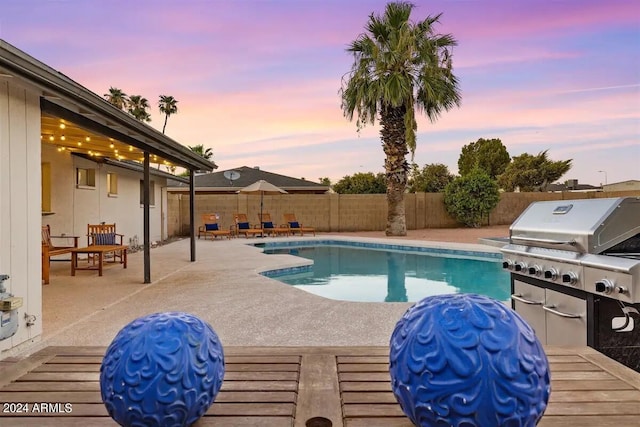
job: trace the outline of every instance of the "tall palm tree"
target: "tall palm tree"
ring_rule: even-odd
[[[385,164],[387,190],[388,212],[386,235],[402,236],[406,235],[404,195],[407,184],[409,165],[405,157],[410,151],[413,157],[416,145],[416,125],[415,111],[424,112],[431,121],[435,121],[442,112],[460,104],[461,98],[457,79],[452,72],[452,49],[458,42],[449,34],[436,34],[433,27],[439,20],[441,14],[416,22],[409,20],[414,4],[402,1],[387,4],[383,16],[371,14],[364,32],[346,48],[355,58],[348,78],[343,78],[341,92],[343,113],[348,120],[352,120],[356,112],[358,130],[368,124],[373,124],[378,116],[381,126],[380,135],[386,157]]]
[[[139,95],[132,95],[129,97],[128,108],[128,112],[132,115],[137,119],[142,121],[151,122],[151,117],[147,110],[150,106],[147,99]]]
[[[113,87],[109,87],[109,92],[103,95],[107,101],[118,108],[122,110],[127,106],[128,100],[127,96],[121,89]]]
[[[208,147],[205,151],[203,144],[197,144],[199,145],[192,146],[188,146],[189,149],[195,153],[198,154],[207,160],[210,160],[213,155],[212,149]]]
[[[177,103],[178,101],[172,96],[160,95],[159,104],[159,109],[161,113],[165,114],[165,118],[163,127],[162,132],[164,135],[167,122],[169,116],[178,112]]]

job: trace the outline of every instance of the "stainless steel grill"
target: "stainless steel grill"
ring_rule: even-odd
[[[517,275],[534,277],[548,282],[603,295],[629,303],[640,303],[640,198],[617,198],[540,202],[532,203],[510,227],[510,243],[502,248],[505,258],[503,267]]]
[[[640,372],[640,298],[640,197],[535,202],[531,204],[510,227],[510,243],[502,248],[504,258],[503,267],[511,272],[512,307],[530,322],[543,343],[559,345],[589,345]]]

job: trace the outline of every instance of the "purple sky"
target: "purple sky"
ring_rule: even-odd
[[[352,60],[344,48],[362,32],[370,12],[382,12],[386,1],[304,0],[218,0],[2,0],[0,7],[0,37],[102,96],[111,85],[147,98],[153,106],[151,125],[161,130],[164,119],[157,110],[158,95],[171,95],[178,99],[179,113],[169,118],[166,134],[184,145],[202,144],[212,149],[220,171],[241,166],[259,166],[264,170],[314,180],[328,175],[333,182],[355,172],[382,172],[384,159],[376,124],[357,134],[356,125],[343,117],[338,93],[342,76],[350,70]],[[461,83],[462,107],[443,114],[435,124],[419,117],[415,163],[444,163],[455,173],[461,147],[480,138],[500,138],[512,156],[548,150],[552,160],[573,159],[573,167],[561,180],[576,178],[584,183],[599,184],[607,177],[608,183],[640,178],[640,2],[629,0],[473,0],[415,1],[414,20],[442,12],[438,31],[455,35],[460,45],[454,51],[453,68]]]

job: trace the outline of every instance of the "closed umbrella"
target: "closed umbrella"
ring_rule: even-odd
[[[263,210],[263,198],[265,194],[270,195],[285,193],[287,193],[286,191],[264,180],[260,180],[252,184],[239,190],[238,193],[249,194],[260,194],[260,220],[262,220]],[[259,225],[262,227],[262,224]]]

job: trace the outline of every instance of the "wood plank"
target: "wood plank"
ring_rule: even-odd
[[[400,407],[397,403],[391,404],[370,404],[347,404],[343,405],[343,413],[346,418],[365,417],[405,417]]]
[[[357,404],[372,403],[393,404],[397,402],[393,393],[391,390],[384,392],[343,392],[341,396],[344,404]]]
[[[61,382],[78,381],[76,382],[91,381],[95,382],[99,381],[99,372],[53,372],[55,373],[47,372],[31,372],[33,373],[28,373],[17,379],[18,382],[43,381],[57,381]]]
[[[39,391],[62,391],[60,392],[69,391],[100,391],[100,386],[98,381],[92,382],[74,382],[70,381],[66,382],[40,382],[34,381],[32,382],[15,382],[1,388],[0,391],[4,392]]]
[[[589,371],[571,371],[563,372],[565,371],[555,372],[551,371],[551,380],[589,380],[593,381],[606,380],[612,380],[617,378],[609,373],[604,371],[597,371],[593,372]]]
[[[59,364],[57,363],[66,364],[74,363],[83,364],[95,364],[102,365],[103,356],[84,356],[62,355],[57,355],[47,362],[47,364]]]
[[[337,357],[337,363],[340,364],[346,363],[347,364],[351,363],[360,364],[369,363],[380,364],[380,363],[389,365],[389,355],[386,356],[341,356]]]
[[[14,427],[40,427],[44,426],[51,427],[117,427],[117,423],[109,417],[76,417],[53,417],[55,416],[38,417],[32,416],[34,417],[0,417],[1,424],[4,425]]]
[[[299,385],[299,398],[296,410],[295,427],[305,427],[308,419],[321,416],[330,420],[332,427],[342,427],[343,423],[336,362],[335,356],[327,355],[303,355],[302,360]]]
[[[579,363],[587,361],[582,357],[577,355],[563,355],[551,356],[547,355],[548,362],[551,364],[568,363]]]
[[[637,416],[629,415],[613,415],[605,417],[599,416],[573,416],[569,417],[565,416],[550,416],[545,414],[537,427],[640,427],[640,420]]]
[[[342,392],[370,391],[392,391],[390,382],[349,382],[345,381],[340,383],[340,388]]]
[[[415,427],[406,416],[401,417],[395,417],[373,418],[368,417],[362,418],[345,418],[345,427]]]
[[[255,363],[262,364],[278,364],[282,363],[287,364],[300,364],[302,358],[298,355],[272,355],[250,356],[228,355],[225,354],[225,364]]]
[[[586,379],[578,380],[557,380],[552,378],[551,385],[552,392],[558,391],[577,390],[636,390],[631,385],[619,379],[594,381]]]
[[[265,381],[298,381],[298,372],[262,372],[258,373],[254,372],[226,372],[224,378],[225,381],[229,380],[231,381],[242,380]]]
[[[255,363],[227,364],[225,361],[225,368],[226,372],[294,372],[298,373],[300,365],[297,363],[280,363],[276,364],[260,363]]]
[[[371,363],[359,364],[343,363],[338,365],[338,373],[355,372],[385,372],[389,375],[389,363]]]
[[[34,368],[31,372],[93,372],[100,372],[100,365],[92,364],[65,364],[59,363],[51,364],[47,363]]]
[[[620,402],[631,401],[640,402],[640,390],[605,390],[583,391],[558,391],[552,389],[552,392],[550,396],[550,402],[572,402],[576,403],[581,402]]]
[[[284,416],[258,416],[252,417],[234,416],[230,417],[224,416],[210,416],[206,415],[191,426],[193,427],[293,427],[293,418]]]
[[[222,385],[221,391],[294,391],[294,392],[298,390],[298,381],[233,381],[225,379]]]
[[[584,402],[577,404],[572,402],[562,403],[550,402],[545,413],[549,415],[596,415],[600,416],[609,415],[640,415],[640,405],[636,402]]]
[[[554,363],[549,365],[553,377],[553,373],[557,372],[576,371],[576,372],[580,371],[584,372],[588,371],[590,372],[599,371],[603,371],[602,368],[589,362],[583,361],[584,362],[568,363]]]
[[[294,416],[295,408],[295,404],[291,403],[225,403],[223,402],[219,403],[215,402],[209,409],[206,414],[212,415],[233,416]]]
[[[347,381],[354,382],[362,381],[373,382],[373,381],[390,383],[390,376],[389,372],[378,372],[372,373],[364,372],[366,373],[358,372],[349,372],[345,373],[340,373],[339,378],[340,382]]]

